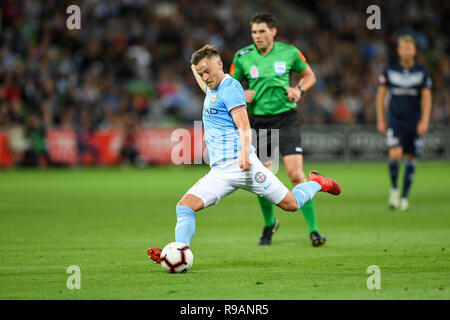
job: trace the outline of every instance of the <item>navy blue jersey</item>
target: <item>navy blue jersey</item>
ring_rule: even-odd
[[[416,63],[411,68],[406,69],[401,66],[399,61],[388,66],[379,78],[380,85],[387,86],[389,94],[388,113],[389,127],[411,128],[415,128],[421,116],[421,89],[426,88],[432,89],[432,81],[426,69],[422,66]]]

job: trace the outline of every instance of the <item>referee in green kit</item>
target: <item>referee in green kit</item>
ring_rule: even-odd
[[[249,88],[245,93],[251,126],[257,133],[256,147],[258,156],[267,168],[271,169],[274,150],[278,146],[287,172],[293,185],[308,182],[303,170],[303,161],[299,121],[296,109],[302,95],[315,84],[316,80],[314,73],[307,63],[303,54],[296,47],[280,42],[274,41],[277,32],[275,19],[271,14],[261,13],[254,16],[250,22],[252,38],[254,43],[236,52],[230,70],[230,75],[239,81],[247,80]],[[258,197],[264,218],[264,227],[262,235],[259,240],[259,245],[271,245],[272,236],[279,226],[278,220],[274,218],[273,205],[263,197]],[[302,209],[303,214],[308,225],[309,235],[313,246],[320,246],[325,244],[326,238],[320,235],[317,222],[314,200],[310,200]],[[295,87],[290,87],[290,70],[299,73],[301,79]],[[279,129],[279,145],[271,145],[270,129]],[[267,134],[260,132],[260,129],[267,129]]]

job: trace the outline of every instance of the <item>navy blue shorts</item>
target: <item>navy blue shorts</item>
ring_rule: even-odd
[[[418,136],[416,130],[416,125],[412,128],[407,129],[402,129],[395,127],[388,128],[387,133],[387,144],[389,148],[401,146],[404,154],[410,154],[418,156],[422,153],[423,146],[423,142],[422,137]]]

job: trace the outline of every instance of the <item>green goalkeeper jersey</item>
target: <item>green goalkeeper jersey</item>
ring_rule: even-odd
[[[304,56],[296,47],[280,42],[275,42],[272,50],[265,56],[260,53],[254,44],[248,46],[240,50],[236,53],[230,68],[230,75],[239,81],[247,79],[249,83],[249,90],[255,90],[252,102],[248,104],[248,110],[250,114],[257,115],[273,115],[282,113],[297,108],[297,103],[289,101],[286,91],[290,85],[289,75],[291,70],[298,72],[302,72],[306,69],[308,65]]]
[[[249,83],[249,90],[254,90],[255,94],[252,102],[247,105],[249,113],[256,115],[265,115],[278,114],[297,108],[297,103],[289,101],[285,90],[289,87],[289,72],[292,70],[303,73],[308,65],[304,56],[297,48],[292,45],[275,41],[272,50],[265,56],[260,53],[254,44],[248,46],[238,51],[234,57],[233,62],[230,68],[230,75],[237,80],[240,81],[247,79]]]

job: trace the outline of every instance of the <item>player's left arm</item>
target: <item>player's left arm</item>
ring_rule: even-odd
[[[417,126],[417,134],[420,136],[425,135],[428,131],[429,122],[430,118],[432,103],[432,96],[431,89],[427,87],[421,89],[421,118]]]
[[[293,102],[298,102],[304,92],[308,90],[313,87],[316,82],[316,77],[311,67],[307,64],[306,59],[302,53],[302,52],[297,49],[296,52],[298,52],[298,56],[296,56],[294,61],[293,70],[298,72],[301,78],[298,84],[294,87],[290,87],[287,89],[288,99]]]
[[[241,148],[240,154],[238,160],[240,167],[242,171],[249,171],[251,167],[251,164],[249,159],[250,149],[252,138],[252,133],[246,107],[244,105],[237,107],[233,108],[230,112],[232,116],[233,120],[237,127],[239,131]]]
[[[303,94],[312,87],[313,87],[316,82],[316,78],[314,73],[310,66],[308,65],[306,69],[303,72],[299,73],[301,78],[298,84],[294,87],[290,87],[287,89],[288,99],[293,102],[298,102],[302,95]]]
[[[317,80],[315,74],[309,65],[308,65],[305,71],[301,72],[300,74],[301,78],[297,86],[297,87],[302,86],[304,89],[306,91],[313,87]]]

